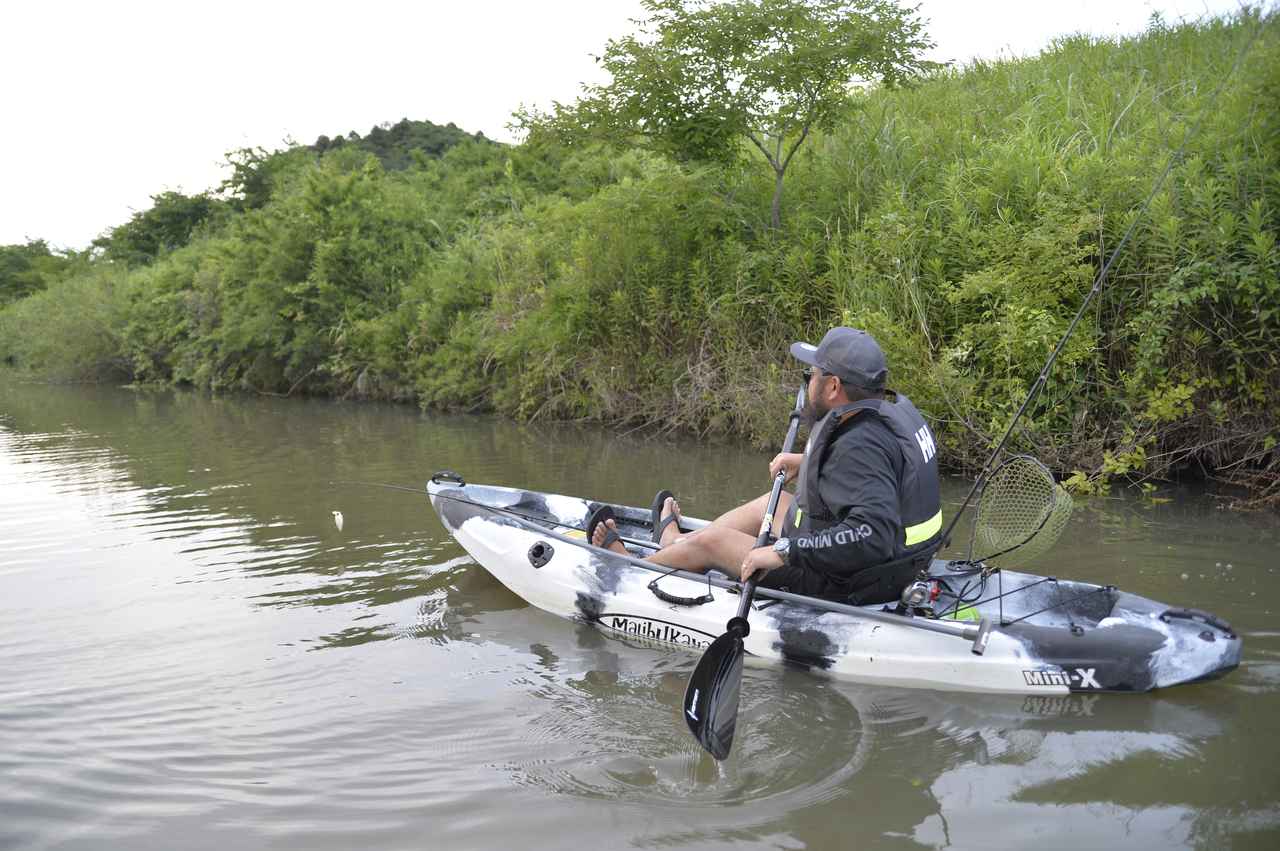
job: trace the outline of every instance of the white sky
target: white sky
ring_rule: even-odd
[[[418,2],[238,0],[167,0],[163,2],[24,0],[4,4],[0,22],[0,245],[44,238],[53,246],[83,248],[97,235],[150,205],[149,196],[169,189],[193,193],[213,187],[223,178],[222,155],[238,147],[279,148],[287,137],[302,143],[408,117],[448,123],[510,142],[505,125],[519,104],[547,106],[554,100],[573,101],[583,81],[602,82],[592,58],[610,37],[622,36],[642,13],[639,0],[422,0]],[[1238,0],[919,0],[941,61],[1035,54],[1055,36],[1079,31],[1112,35],[1139,32],[1156,9],[1172,21],[1234,10]]]

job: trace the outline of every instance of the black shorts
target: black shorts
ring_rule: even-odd
[[[855,605],[881,604],[897,601],[907,586],[928,563],[930,552],[914,560],[906,559],[893,563],[892,573],[883,572],[889,565],[874,567],[864,576],[855,573],[838,581],[811,569],[796,565],[786,565],[769,571],[759,580],[758,586]]]
[[[842,591],[830,582],[825,576],[814,571],[797,565],[785,565],[765,573],[758,584],[762,587],[808,596],[819,597],[840,602],[847,602],[848,591]]]

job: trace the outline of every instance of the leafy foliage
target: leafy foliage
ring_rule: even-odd
[[[351,147],[376,155],[386,171],[404,170],[419,161],[416,157],[438,158],[455,145],[470,141],[481,143],[488,142],[483,133],[468,134],[451,122],[443,126],[427,121],[412,121],[406,118],[394,124],[385,124],[372,128],[363,138],[353,130],[345,136],[328,137],[321,135],[310,148],[318,154],[344,147]]]
[[[49,283],[67,272],[78,260],[74,252],[64,253],[53,253],[44,240],[31,240],[25,244],[0,246],[0,307],[46,289]]]
[[[231,176],[221,183],[218,190],[233,208],[240,212],[261,208],[269,202],[274,194],[284,191],[290,180],[313,163],[314,159],[305,148],[293,147],[283,151],[270,152],[260,147],[238,149],[227,154],[226,165],[231,168]]]
[[[173,190],[152,196],[152,208],[134,214],[129,221],[110,230],[109,234],[94,240],[93,245],[101,250],[105,259],[130,265],[145,265],[154,261],[163,254],[186,245],[197,228],[211,219],[219,212],[220,202],[204,193],[189,197]]]
[[[783,177],[794,156],[811,132],[832,129],[857,101],[851,86],[875,81],[891,86],[936,66],[917,55],[933,45],[922,36],[923,23],[892,0],[740,0],[726,3],[701,0],[644,0],[649,15],[640,34],[610,41],[599,61],[612,78],[610,83],[591,87],[573,107],[558,106],[555,116],[525,116],[528,129],[609,138],[626,143],[640,135],[655,149],[679,160],[730,163],[741,155],[743,138],[766,160],[776,176],[770,223],[778,228]]]
[[[99,263],[80,274],[55,280],[48,287],[0,311],[0,363],[38,366],[41,377],[57,381],[101,381],[126,379],[132,374],[124,350],[122,331],[129,319],[130,305],[128,294],[133,284],[124,268]]]
[[[785,347],[843,322],[869,329],[889,353],[892,383],[933,416],[952,467],[978,464],[1003,428],[1187,129],[1203,114],[1204,122],[1114,268],[1095,310],[1086,315],[1014,438],[1018,448],[1038,453],[1082,491],[1101,491],[1112,481],[1206,471],[1248,477],[1260,493],[1280,494],[1276,441],[1280,416],[1280,145],[1280,36],[1256,12],[1172,28],[1158,23],[1131,40],[1062,39],[1037,58],[939,72],[918,86],[868,88],[826,129],[815,129],[787,171],[791,210],[781,228],[769,228],[770,175],[747,165],[752,143],[741,140],[737,156],[688,158],[639,146],[621,149],[536,132],[517,148],[467,140],[395,171],[357,145],[245,155],[225,220],[195,230],[190,241],[145,265],[73,264],[39,292],[0,310],[0,359],[56,378],[117,377],[259,391],[412,399],[427,407],[493,411],[524,418],[584,418],[776,441],[797,375]],[[1262,33],[1215,103],[1209,100],[1248,38]]]

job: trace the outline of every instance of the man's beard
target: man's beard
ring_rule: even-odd
[[[818,422],[830,412],[830,408],[826,406],[818,399],[808,398],[802,411],[802,421],[806,427],[810,429],[815,426]]]

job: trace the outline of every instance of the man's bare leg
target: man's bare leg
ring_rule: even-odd
[[[754,549],[770,496],[767,492],[757,498],[722,515],[706,526],[674,541],[663,549],[646,559],[663,565],[700,573],[712,568],[716,568],[736,579],[740,577],[741,564],[749,552]],[[780,492],[771,530],[775,537],[780,535],[784,520],[795,497],[785,490]]]
[[[747,554],[755,545],[755,536],[725,526],[708,526],[694,533],[682,536],[652,555],[645,559],[650,562],[697,573],[701,573],[711,568],[716,568],[735,578],[739,576],[740,567]]]
[[[746,533],[754,538],[759,532],[761,523],[770,495],[766,493],[747,503],[722,514],[713,521],[711,525],[725,527]],[[794,499],[791,493],[784,490],[780,494],[778,506],[775,514],[772,531],[775,536],[779,535],[783,521]]]
[[[662,534],[663,548],[645,559],[654,563],[700,573],[714,567],[737,579],[742,561],[754,546],[769,495],[765,495],[727,513],[708,526],[690,533],[679,532],[677,523],[669,524]],[[792,500],[791,493],[781,492],[773,526],[775,536],[780,531],[783,519]],[[592,539],[592,545],[601,546],[609,530],[617,531],[612,520],[597,526]],[[663,517],[680,510],[674,498],[664,502]],[[608,548],[624,556],[629,553],[620,541],[615,541]]]

